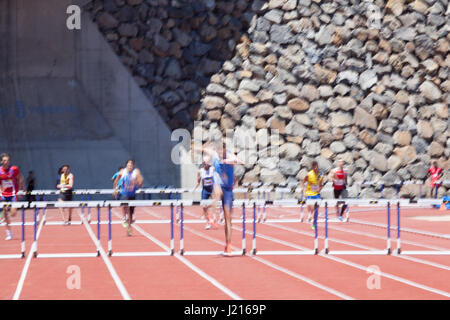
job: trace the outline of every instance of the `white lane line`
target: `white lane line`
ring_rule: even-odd
[[[435,233],[411,228],[401,227],[401,231],[408,233],[419,234],[423,236],[433,237],[445,239],[450,239],[450,234]],[[386,229],[388,225],[381,223],[373,222],[356,219],[352,218],[351,222],[359,224],[372,226]],[[284,209],[276,208],[274,209],[279,210],[291,212],[288,208]],[[391,230],[395,230],[398,228],[394,225],[391,225]],[[391,215],[396,217],[396,213],[392,211]],[[353,210],[350,212],[360,212],[358,211],[353,211]]]
[[[117,273],[111,262],[100,243],[98,241],[90,226],[86,221],[85,218],[80,215],[80,216],[85,227],[94,243],[98,249],[102,258],[106,265],[114,281],[124,300],[131,300],[131,298],[122,282]]]
[[[424,285],[420,284],[416,282],[405,279],[388,273],[382,272],[380,272],[380,275],[395,281],[399,282],[427,291],[450,298],[450,293]],[[365,271],[367,271],[367,267],[365,267],[359,264],[355,263],[333,256],[326,256],[329,259],[334,260],[343,264]],[[321,254],[319,255],[324,256],[326,255]]]
[[[27,258],[23,269],[15,292],[13,296],[13,300],[18,300],[20,296],[26,277],[33,255],[35,247],[34,241],[27,256]],[[36,240],[38,240],[45,220],[41,219],[37,232],[36,236]]]
[[[287,269],[268,261],[268,260],[259,257],[255,257],[246,253],[247,256],[276,270],[283,273],[302,281],[327,292],[331,294],[339,297],[346,300],[355,300],[353,298],[340,292],[336,290],[321,284],[311,279]],[[211,237],[207,235],[202,232],[199,232],[188,227],[183,228],[198,236],[219,244],[222,244],[223,242],[215,238]],[[185,211],[186,213],[192,216],[196,215],[186,210]],[[236,230],[243,231],[238,228],[232,227]],[[284,241],[278,241],[284,245]]]
[[[418,258],[402,255],[397,255],[393,254],[392,256],[406,260],[408,260],[427,265],[446,270],[450,270],[450,267],[445,265],[440,264],[426,260]],[[362,245],[355,243],[335,238],[327,237],[331,243],[331,241],[367,250],[379,250],[379,249]],[[283,230],[312,237],[314,236],[314,234],[284,226],[271,224],[266,222],[266,225]],[[374,236],[374,238],[379,238],[385,240],[385,238]],[[324,236],[319,236],[320,239],[324,239]],[[365,233],[361,235],[370,235]],[[346,229],[341,231],[346,232]],[[335,228],[339,231],[341,229]]]
[[[231,298],[235,300],[243,300],[242,298],[224,285],[208,274],[193,264],[188,260],[177,253],[174,253],[174,257],[180,261],[188,267],[193,271],[209,282],[221,291],[227,295]],[[138,225],[134,224],[133,227],[139,232],[147,238],[155,243],[166,251],[170,251],[169,247],[168,247],[158,240],[149,234]],[[154,214],[146,208],[143,208],[145,212],[159,218],[162,217]],[[119,216],[116,212],[113,211],[114,215]]]
[[[329,229],[332,229],[344,232],[360,235],[366,236],[368,237],[381,239],[386,240],[386,236],[380,236],[370,233],[363,232],[351,230],[342,229],[338,227],[335,225],[331,226],[329,226]],[[445,248],[428,245],[423,244],[412,241],[402,239],[402,243],[404,244],[408,244],[429,249],[441,251],[446,251],[449,249]],[[353,218],[350,223],[354,222]],[[390,228],[394,228],[396,227],[392,227]]]
[[[446,297],[450,297],[450,293],[437,289],[412,281],[387,273],[381,271],[380,275],[395,281],[399,282],[427,291],[440,295],[442,295]],[[344,259],[331,256],[320,253],[319,256],[342,263],[361,270],[365,271],[368,269],[361,265],[349,261]],[[263,235],[256,235],[260,237],[263,236],[265,239],[276,242],[281,242],[286,245],[298,249],[303,250],[307,250],[307,248],[291,243],[271,237]],[[232,227],[236,230],[238,230],[241,228]]]

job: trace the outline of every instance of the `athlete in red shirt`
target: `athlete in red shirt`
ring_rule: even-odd
[[[24,183],[23,180],[23,176],[21,175],[18,166],[10,166],[10,155],[5,153],[0,156],[1,161],[0,174],[0,202],[15,202],[17,199],[17,193],[19,190],[23,190]],[[10,210],[12,216],[15,216],[17,209],[15,208],[7,208],[3,208],[4,217],[6,225],[6,240],[12,240],[12,234],[11,229],[9,225],[9,221],[8,212]]]
[[[440,178],[442,177],[443,173],[442,168],[439,168],[438,165],[437,161],[434,161],[432,166],[427,172],[427,173],[426,177],[431,176],[430,185],[431,190],[430,193],[430,197],[432,197],[434,189],[435,191],[436,189],[435,196],[437,199],[437,192],[439,188],[441,183]]]
[[[333,170],[333,182],[334,196],[336,199],[341,198],[346,198],[347,173],[345,171],[343,167],[344,165],[344,160],[340,159],[338,161],[338,167]],[[340,214],[339,211],[339,205],[340,204],[336,203],[336,213],[338,216],[339,220],[343,220],[342,216],[347,206],[344,202]]]

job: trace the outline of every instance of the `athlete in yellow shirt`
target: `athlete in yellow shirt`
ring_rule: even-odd
[[[320,200],[320,193],[322,188],[323,176],[320,174],[317,161],[312,161],[312,169],[308,173],[304,179],[302,188],[303,198],[307,200],[312,199],[316,199]],[[309,220],[314,210],[314,205],[308,205],[308,214]],[[314,221],[312,226],[314,229]],[[306,188],[304,187],[306,182]]]

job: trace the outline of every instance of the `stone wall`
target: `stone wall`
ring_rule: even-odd
[[[338,156],[344,158],[350,177],[350,195],[356,195],[355,181],[384,181],[384,196],[394,195],[397,180],[423,179],[432,161],[436,159],[445,171],[444,179],[450,179],[450,136],[448,111],[450,82],[449,77],[450,9],[448,0],[403,0],[375,1],[341,0],[332,1],[310,0],[239,0],[221,1],[207,0],[187,1],[151,0],[105,0],[92,2],[86,7],[118,55],[172,129],[183,127],[192,129],[195,119],[211,134],[206,139],[219,136],[227,130],[233,130],[235,148],[241,158],[246,155],[246,165],[236,169],[241,183],[258,181],[276,184],[289,183],[303,180],[312,159],[318,160],[321,171],[328,172],[334,165]],[[403,196],[418,196],[420,186],[404,185],[399,193]],[[377,188],[366,186],[361,191],[361,197],[379,196]],[[246,137],[253,141],[253,150],[244,150]],[[440,188],[439,195],[448,194],[448,186]],[[279,152],[275,155],[267,151],[276,148]]]

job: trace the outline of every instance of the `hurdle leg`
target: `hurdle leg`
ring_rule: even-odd
[[[183,255],[184,253],[184,232],[183,219],[184,221],[183,212],[183,204],[181,204],[180,219],[180,255]]]
[[[400,231],[400,204],[401,203],[397,202],[397,254],[400,254],[401,252],[401,248]]]
[[[315,236],[314,243],[314,253],[317,254],[318,254],[318,229],[317,225],[318,215],[318,206],[317,201],[314,206],[314,222],[313,220]]]
[[[246,220],[245,213],[245,201],[242,206],[242,255],[245,255],[246,251],[245,233],[245,224]],[[229,218],[230,220],[231,218],[231,213]]]
[[[252,248],[252,254],[255,255],[256,255],[256,208],[254,203],[253,205],[253,231]]]
[[[80,210],[81,210],[81,214],[82,218],[85,218],[85,214],[84,207],[82,204]],[[85,200],[84,199],[84,197],[82,194],[81,196],[81,201]]]
[[[387,253],[388,255],[391,254],[391,244],[390,229],[391,225],[390,220],[390,202],[388,202],[387,205]]]
[[[170,243],[171,255],[174,255],[174,216],[173,207],[173,203],[171,203],[170,210],[170,228],[171,238]]]
[[[325,206],[325,238],[324,242],[325,250],[325,254],[328,254],[328,206],[326,201]]]
[[[263,221],[266,221],[267,217],[266,210],[266,191],[264,191],[264,197],[263,195],[264,200],[263,211]]]
[[[111,205],[109,205],[108,208],[108,255],[111,256],[112,256],[112,232],[111,215]]]
[[[100,256],[100,220],[101,216],[100,211],[100,207],[98,204],[97,209],[97,238],[98,242],[97,253],[97,257]]]
[[[22,209],[22,224],[21,229],[22,227],[22,233],[21,252],[22,258],[25,258],[25,209]]]
[[[38,209],[35,209],[34,214],[34,233],[33,250],[33,257],[36,258],[37,256],[37,219]]]
[[[350,207],[350,205],[346,203],[346,212],[345,210],[346,215],[344,221],[347,222],[349,221]]]

